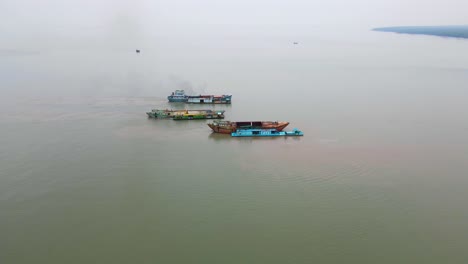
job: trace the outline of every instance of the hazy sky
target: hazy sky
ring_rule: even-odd
[[[97,30],[101,27],[106,28],[114,26],[119,27],[126,26],[129,30],[136,29],[169,33],[176,28],[207,27],[214,25],[245,25],[254,26],[275,24],[286,25],[304,24],[309,25],[352,25],[366,27],[372,27],[402,25],[425,25],[468,24],[467,20],[468,1],[464,0],[302,0],[235,0],[229,1],[213,0],[55,0],[0,0],[0,29],[3,33],[16,34],[24,33],[66,31],[76,29]]]
[[[370,28],[383,26],[468,24],[468,0],[356,0],[352,1],[334,0],[199,0],[0,0],[0,92],[32,94],[59,94],[70,92],[89,94],[165,95],[187,83],[202,91],[204,86],[212,91],[217,87],[228,88],[236,83],[229,78],[249,73],[233,74],[232,67],[238,66],[241,70],[252,63],[266,59],[265,66],[270,63],[267,59],[295,58],[302,62],[307,55],[311,61],[320,60],[331,63],[351,61],[353,65],[363,58],[352,57],[362,53],[367,55],[376,44],[372,42],[372,37],[384,38],[381,34],[372,35]],[[283,42],[306,41],[307,36],[314,40],[292,55],[288,47],[281,46]],[[363,43],[363,31],[368,33],[370,43]],[[135,48],[144,50],[141,56],[135,56]],[[249,58],[244,67],[240,58]],[[219,74],[220,67],[224,67],[225,75]],[[269,37],[278,38],[271,42]]]

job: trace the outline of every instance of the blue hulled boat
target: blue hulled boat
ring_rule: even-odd
[[[236,137],[265,137],[286,136],[304,136],[303,132],[295,128],[291,131],[278,131],[275,129],[239,129],[234,132],[231,133],[231,136]]]

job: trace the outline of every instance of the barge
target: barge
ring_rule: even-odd
[[[214,111],[209,109],[195,110],[170,110],[166,109],[164,110],[154,109],[150,112],[147,112],[148,118],[166,119],[174,118],[175,116],[180,115],[186,114],[195,115],[203,114],[210,115],[224,114],[224,110],[220,111]]]
[[[213,132],[226,134],[230,134],[237,131],[239,129],[273,129],[277,131],[282,131],[285,127],[289,125],[289,122],[267,121],[243,121],[239,122],[223,121],[215,121],[207,125],[213,130]]]
[[[216,111],[208,113],[204,113],[194,114],[186,113],[179,115],[175,115],[173,118],[173,120],[188,120],[207,119],[224,119],[224,110],[222,111]]]
[[[239,129],[235,131],[237,132],[232,132],[231,135],[233,137],[267,137],[288,136],[304,136],[303,132],[295,128],[291,131],[278,131],[274,129]]]

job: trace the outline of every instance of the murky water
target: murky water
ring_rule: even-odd
[[[4,55],[1,62],[3,92],[0,118],[0,263],[448,263],[465,263],[468,258],[465,248],[468,243],[468,173],[468,106],[468,41],[386,34],[364,30],[350,34],[322,32],[291,38],[286,37],[176,38],[149,39],[139,55],[121,48],[103,50],[99,46],[34,53]],[[226,120],[282,120],[291,122],[288,130],[297,127],[306,133],[303,138],[237,138],[211,133],[205,121],[147,120],[145,112],[153,108],[182,108],[186,106],[168,104],[164,97],[177,88],[210,93],[233,93],[233,105],[210,107],[226,110]],[[195,108],[211,108],[207,106],[189,106]]]

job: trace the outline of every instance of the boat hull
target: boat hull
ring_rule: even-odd
[[[213,131],[213,132],[225,134],[232,134],[230,133],[235,132],[235,128],[230,128],[220,127],[213,124],[208,124],[208,125]]]
[[[191,104],[231,104],[230,100],[229,103],[228,101],[224,102],[219,102],[215,101],[211,102],[192,102],[186,101],[186,103]]]
[[[227,122],[220,123],[211,123],[207,125],[216,133],[228,134],[235,133],[237,129],[243,129],[241,128],[248,129],[274,129],[277,131],[281,131],[290,124],[287,122],[282,122],[264,121],[230,122]]]
[[[172,119],[177,116],[197,116],[204,115],[208,117],[222,116],[223,119],[224,117],[224,112],[226,111],[222,110],[216,111],[208,109],[200,110],[167,110],[169,109],[163,110],[154,109],[150,112],[146,112],[149,118],[165,119]],[[208,118],[211,119],[220,119],[219,117],[217,118]]]
[[[168,98],[169,103],[170,102],[175,102],[186,103],[188,99],[189,98],[174,98],[170,96]]]
[[[185,115],[182,116],[180,115],[173,117],[173,120],[179,121],[184,120],[196,120],[213,119],[224,119],[224,115],[193,115],[189,116]]]
[[[299,129],[293,129],[293,131],[278,131],[274,129],[240,129],[233,132],[231,134],[232,137],[269,137],[290,136],[304,136],[303,132],[298,130]]]

